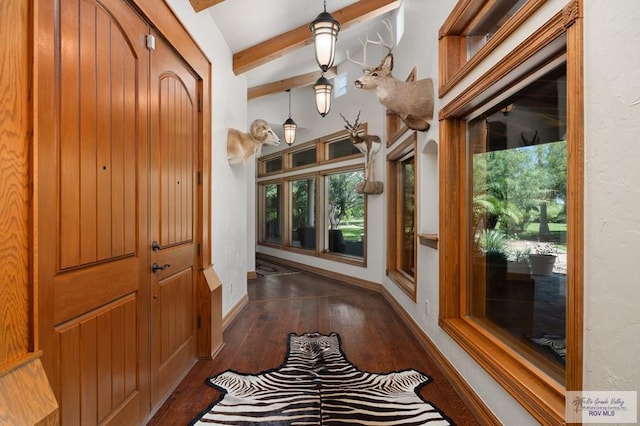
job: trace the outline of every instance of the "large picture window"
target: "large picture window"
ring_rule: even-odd
[[[566,336],[566,273],[567,221],[566,69],[564,65],[540,77],[520,92],[468,122],[467,141],[472,191],[468,202],[471,234],[468,238],[473,265],[468,293],[472,295],[467,313],[480,321],[488,320],[487,327],[496,327],[510,337],[505,339],[512,347],[534,361],[552,377],[564,384]]]
[[[327,237],[326,252],[346,255],[360,258],[364,258],[365,236],[365,195],[356,192],[356,186],[364,180],[364,171],[360,169],[330,174],[325,176],[327,223]]]
[[[583,169],[583,132],[582,27],[579,2],[571,2],[468,86],[455,88],[460,94],[440,111],[440,197],[440,326],[463,348],[535,418],[542,424],[562,424],[565,420],[565,391],[582,389],[582,379]],[[530,0],[504,25],[512,25],[515,18],[536,0]]]

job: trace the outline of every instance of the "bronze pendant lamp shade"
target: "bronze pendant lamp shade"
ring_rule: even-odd
[[[324,11],[318,15],[314,21],[309,26],[313,36],[315,55],[316,60],[323,73],[333,66],[335,54],[335,47],[338,34],[340,28],[340,24],[331,14],[326,11],[326,0],[324,2]]]
[[[289,147],[295,142],[296,130],[297,126],[295,122],[291,117],[291,89],[287,89],[286,92],[288,92],[289,98],[289,113],[288,118],[283,124],[285,141]]]
[[[324,117],[329,113],[331,106],[331,102],[332,90],[333,86],[327,78],[322,75],[316,82],[314,86],[316,105],[317,110],[320,115]]]

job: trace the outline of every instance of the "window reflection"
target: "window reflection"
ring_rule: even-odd
[[[316,234],[315,227],[315,207],[316,191],[314,178],[306,178],[292,181],[291,182],[291,246],[311,249],[315,249],[315,238]]]
[[[400,270],[412,278],[416,277],[414,272],[415,260],[414,252],[415,236],[414,222],[415,214],[415,173],[414,162],[415,158],[413,156],[401,162],[401,176],[400,183],[402,186],[402,202],[401,200],[402,211],[401,228],[402,228],[400,253],[402,253],[399,259]]]
[[[494,33],[525,4],[527,0],[499,0],[492,3],[488,9],[480,17],[480,19],[473,23],[472,26],[466,34],[467,48],[467,60],[474,56],[480,48],[484,46]]]
[[[264,215],[263,241],[273,243],[281,243],[281,199],[282,185],[278,183],[279,184],[268,184],[263,186],[264,198]]]
[[[473,262],[468,309],[472,316],[488,320],[496,327],[516,338],[515,350],[532,350],[564,369],[565,347],[567,220],[566,69],[562,66],[537,80],[526,88],[481,116],[468,122],[469,148],[472,156],[471,233],[470,240]]]
[[[365,220],[365,203],[364,195],[356,192],[356,186],[365,180],[363,169],[341,173],[332,174],[325,177],[326,187],[328,192],[327,201],[327,220],[328,224],[327,239],[327,250],[332,253],[336,253],[363,258],[364,254]]]

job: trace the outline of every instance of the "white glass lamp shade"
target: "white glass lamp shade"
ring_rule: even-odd
[[[314,39],[315,58],[320,68],[325,72],[333,66],[335,54],[335,48],[337,37],[340,27],[339,22],[334,19],[332,15],[325,10],[309,25]]]
[[[322,117],[324,117],[329,113],[331,105],[332,85],[323,75],[317,81],[314,86],[316,103],[317,110]]]
[[[291,117],[289,117],[284,123],[283,125],[285,142],[290,146],[295,142],[296,132],[297,125]]]

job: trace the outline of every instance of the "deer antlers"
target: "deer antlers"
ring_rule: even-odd
[[[357,131],[359,124],[359,119],[361,111],[359,111],[356,119],[354,125],[351,125],[347,119],[346,119],[342,113],[340,113],[340,115],[347,125],[344,127],[352,133],[357,133]]]
[[[373,67],[366,65],[367,47],[368,44],[374,44],[384,46],[387,50],[387,54],[391,53],[395,43],[393,32],[393,28],[390,18],[382,21],[386,28],[389,33],[390,38],[390,42],[386,43],[382,36],[377,32],[378,40],[370,40],[368,35],[366,41],[359,40],[363,48],[363,61],[359,62],[352,59],[349,53],[348,49],[346,53],[348,61],[361,66],[366,70],[371,70]]]

